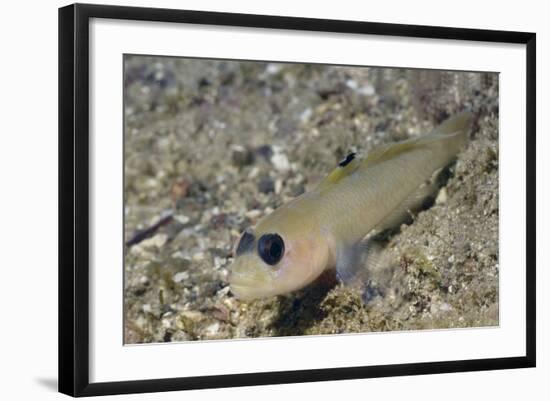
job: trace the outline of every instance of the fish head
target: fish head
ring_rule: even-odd
[[[235,250],[235,259],[230,269],[229,282],[232,293],[238,298],[244,300],[249,300],[268,297],[287,293],[304,287],[312,282],[321,274],[328,264],[329,254],[328,247],[322,236],[309,219],[301,219],[293,213],[279,213],[277,210],[254,227],[247,230],[241,235]]]

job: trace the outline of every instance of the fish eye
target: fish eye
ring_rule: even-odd
[[[285,247],[283,239],[277,234],[265,234],[261,236],[258,242],[258,251],[259,255],[265,263],[270,265],[274,265],[278,263],[281,259],[284,254]]]

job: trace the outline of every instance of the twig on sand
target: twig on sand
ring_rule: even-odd
[[[126,243],[126,247],[130,247],[137,244],[156,233],[158,229],[172,222],[173,218],[173,214],[170,214],[162,218],[152,225],[144,229],[139,231],[130,239]]]

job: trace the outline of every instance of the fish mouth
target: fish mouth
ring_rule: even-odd
[[[235,285],[241,287],[251,287],[256,285],[259,280],[256,279],[257,275],[251,274],[234,269],[230,272],[228,280],[231,285]]]
[[[232,283],[230,283],[230,289],[234,296],[238,299],[244,301],[248,301],[258,299],[264,297],[258,290],[253,287],[244,285],[240,285]]]
[[[245,277],[235,276],[231,274],[229,277],[229,282],[230,290],[237,299],[245,301],[257,299],[266,297],[270,291],[263,286],[259,285],[255,280]]]
[[[271,274],[260,266],[257,266],[252,263],[246,263],[251,261],[237,259],[231,267],[228,279],[231,291],[235,296],[237,298],[243,300],[250,300],[269,296],[271,292],[272,276]]]
[[[264,297],[266,292],[263,288],[264,286],[252,277],[239,274],[231,273],[228,279],[231,291],[235,297],[241,300],[251,300],[260,298]]]

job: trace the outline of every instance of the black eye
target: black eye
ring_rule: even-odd
[[[264,262],[270,265],[274,265],[278,263],[281,259],[284,254],[285,247],[283,239],[277,234],[265,234],[258,240],[258,252],[260,257],[262,258]]]

